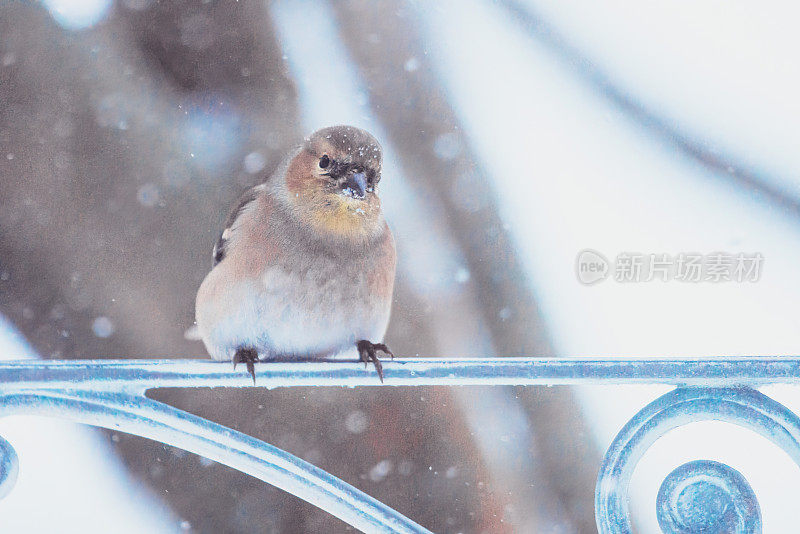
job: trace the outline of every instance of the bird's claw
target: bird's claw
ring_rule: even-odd
[[[374,365],[380,380],[383,384],[383,372],[382,365],[377,356],[377,351],[381,351],[389,355],[393,360],[394,356],[385,344],[379,343],[376,344],[366,340],[357,341],[357,348],[360,360],[364,362],[366,367],[370,362]]]
[[[374,349],[377,351],[379,350],[390,356],[392,360],[394,359],[394,355],[391,350],[389,350],[387,346],[382,343],[378,343],[380,344],[373,344]]]
[[[255,370],[254,364],[258,361],[258,354],[257,350],[248,348],[241,348],[237,350],[232,359],[234,368],[236,368],[237,363],[245,363],[248,372],[253,380],[253,384],[256,385]]]

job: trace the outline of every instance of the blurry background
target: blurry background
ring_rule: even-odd
[[[399,270],[388,343],[399,356],[631,356],[798,354],[797,267],[800,263],[799,64],[795,6],[711,1],[690,4],[527,0],[494,2],[173,0],[10,0],[0,5],[0,312],[7,321],[3,358],[205,358],[203,346],[190,338],[195,291],[211,265],[211,250],[229,208],[242,189],[267,179],[287,151],[315,128],[343,122],[367,128],[383,142],[386,158],[381,198],[398,243]],[[157,398],[284,448],[352,484],[436,532],[594,533],[593,492],[598,461],[620,426],[664,388],[424,388],[158,391]],[[1,531],[107,532],[111,520],[135,532],[345,532],[347,527],[323,511],[230,469],[142,438],[14,417],[0,427],[21,455],[20,485],[0,506]],[[730,426],[704,422],[675,431],[657,443],[637,469],[631,498],[641,532],[655,532],[654,496],[664,475],[688,458],[725,460],[745,474],[761,499],[766,532],[787,532],[800,485],[800,470],[775,446]],[[586,247],[605,253],[760,252],[765,258],[760,282],[747,284],[605,283],[588,288],[575,280],[575,256]],[[800,398],[792,388],[770,388],[769,394],[797,409]],[[49,503],[49,523],[32,503]]]

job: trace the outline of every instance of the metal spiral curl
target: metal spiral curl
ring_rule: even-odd
[[[642,410],[621,430],[608,450],[600,470],[595,495],[596,521],[600,534],[631,534],[632,528],[627,502],[628,488],[635,466],[649,447],[666,432],[688,423],[700,420],[716,420],[732,423],[757,432],[779,446],[800,466],[800,418],[782,405],[755,390],[743,388],[679,388],[657,399]],[[673,471],[662,484],[657,501],[659,524],[666,534],[761,533],[760,509],[752,489],[737,471],[719,462],[700,461],[687,463]]]
[[[687,534],[698,532],[709,534],[743,533],[750,534],[760,533],[762,529],[760,506],[752,489],[743,476],[736,470],[724,464],[708,460],[698,460],[681,465],[669,474],[660,487],[657,498],[657,515],[659,524],[664,532]],[[702,507],[695,506],[699,502],[703,503]]]
[[[19,462],[17,453],[11,444],[0,436],[0,500],[8,495],[16,484],[19,470]]]

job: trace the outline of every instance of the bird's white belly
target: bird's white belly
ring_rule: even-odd
[[[238,347],[255,347],[262,357],[289,357],[304,358],[335,353],[351,347],[360,339],[382,340],[388,321],[388,310],[376,309],[357,281],[348,285],[332,279],[312,283],[301,275],[288,272],[277,266],[266,271],[258,281],[252,281],[243,286],[231,289],[227,296],[236,312],[228,315],[212,329],[207,343],[215,359],[230,359]]]

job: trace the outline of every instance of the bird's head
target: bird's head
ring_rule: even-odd
[[[366,241],[380,234],[383,228],[380,200],[377,193],[377,187],[381,177],[382,153],[380,145],[372,135],[361,129],[351,126],[333,126],[316,131],[308,137],[289,163],[285,175],[286,201],[303,222],[309,223],[316,231],[333,234],[337,237],[354,241]]]

